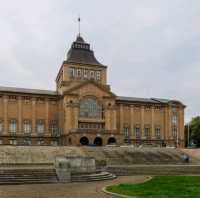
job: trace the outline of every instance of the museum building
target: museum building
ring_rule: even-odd
[[[90,48],[90,44],[86,43],[79,33],[76,39],[72,44],[66,59],[61,66],[56,78],[56,83],[57,87],[55,91],[32,89],[4,87],[0,87],[0,145],[50,145],[54,146],[61,145],[94,145],[98,146],[110,144],[118,144],[116,145],[131,144],[138,145],[145,144],[159,146],[171,146],[184,147],[184,106],[180,101],[155,98],[141,98],[118,96],[112,92],[110,87],[107,83],[107,66],[102,64],[95,58],[94,53]]]

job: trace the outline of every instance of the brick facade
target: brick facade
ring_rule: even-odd
[[[97,61],[88,44],[79,36],[72,45],[67,58],[61,66],[56,79],[57,87],[57,91],[38,90],[14,88],[0,87],[0,145],[75,145],[88,144],[105,145],[111,143],[115,143],[120,145],[125,143],[130,144],[149,144],[165,146],[166,145],[184,147],[184,110],[185,106],[180,102],[175,100],[138,98],[130,97],[120,97],[111,92],[110,86],[107,83],[107,66],[103,65]],[[92,100],[92,104],[88,103]]]

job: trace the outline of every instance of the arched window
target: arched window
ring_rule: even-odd
[[[91,98],[83,98],[85,99],[81,100],[80,105],[80,117],[87,118],[102,118],[102,106],[98,104],[99,103],[95,100],[97,99]]]

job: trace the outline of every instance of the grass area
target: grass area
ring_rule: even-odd
[[[123,184],[112,186],[107,187],[108,191],[124,195],[133,196],[140,198],[200,198],[200,176],[158,176],[156,177],[155,177],[151,180],[141,184]]]

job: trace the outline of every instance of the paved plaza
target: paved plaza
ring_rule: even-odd
[[[108,195],[102,192],[102,188],[105,186],[114,184],[125,183],[138,183],[142,182],[147,178],[144,176],[130,176],[126,177],[118,177],[117,179],[108,181],[104,181],[88,183],[79,183],[57,184],[45,184],[23,185],[18,185],[0,186],[0,197],[3,198],[20,198],[18,197],[25,198],[87,198],[112,198],[115,196]]]

